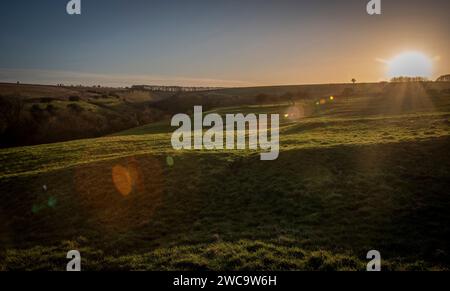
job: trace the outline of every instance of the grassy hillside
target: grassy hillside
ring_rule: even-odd
[[[450,211],[449,181],[450,171],[450,97],[445,88],[427,88],[413,83],[380,87],[378,92],[355,91],[350,94],[337,94],[330,99],[327,93],[310,92],[308,98],[275,104],[214,108],[217,113],[281,113],[280,136],[280,157],[275,161],[261,162],[257,151],[174,151],[170,145],[171,129],[167,120],[99,138],[0,150],[0,269],[63,270],[66,264],[65,253],[71,249],[80,249],[85,270],[365,270],[367,251],[375,248],[381,252],[384,270],[450,269]],[[245,94],[237,91],[229,94]]]
[[[159,109],[148,106],[148,104],[167,97],[165,92],[153,92],[129,89],[86,87],[73,87],[12,84],[0,84],[0,147],[5,147],[40,144],[100,136],[159,120],[165,115]]]
[[[450,84],[445,82],[424,82],[416,86],[406,86],[402,84],[377,83],[357,84],[327,84],[220,89],[198,92],[172,92],[152,91],[136,88],[113,88],[11,84],[0,84],[0,147],[8,147],[41,144],[102,136],[138,126],[168,119],[173,114],[192,111],[193,105],[203,105],[204,109],[211,110],[215,108],[286,103],[305,102],[313,103],[332,96],[342,99],[354,98],[358,96],[373,97],[374,105],[383,104],[387,107],[379,112],[388,113],[386,108],[403,112],[412,109],[407,107],[429,109],[431,104],[414,104],[419,100],[428,100],[430,96],[436,97],[448,95]],[[410,104],[391,104],[391,96],[410,96]],[[307,106],[307,116],[317,111]],[[373,106],[366,106],[369,111],[373,110]]]

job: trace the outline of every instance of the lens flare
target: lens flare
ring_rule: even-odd
[[[166,162],[169,167],[172,167],[174,165],[174,161],[173,157],[169,156],[166,158]]]
[[[287,113],[284,114],[284,117],[289,119],[292,120],[300,119],[305,117],[305,111],[304,107],[300,105],[295,105],[297,106],[293,106],[289,107]]]
[[[133,187],[133,183],[130,171],[126,168],[120,165],[117,165],[112,168],[112,177],[113,183],[115,187],[120,194],[124,196],[128,196],[131,192]]]
[[[147,224],[152,218],[156,209],[161,205],[163,192],[165,188],[165,179],[162,165],[160,160],[150,155],[141,155],[102,161],[97,161],[87,164],[81,164],[74,169],[73,183],[77,201],[90,221],[95,221],[95,227],[113,231],[131,229]]]

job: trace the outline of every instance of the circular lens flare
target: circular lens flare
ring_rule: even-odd
[[[284,117],[290,120],[295,120],[300,119],[305,117],[305,111],[303,107],[304,106],[298,105],[294,106],[291,106],[288,110],[284,115]]]
[[[124,196],[128,196],[131,193],[133,185],[133,180],[130,171],[126,168],[120,165],[117,165],[112,168],[112,176],[113,182],[118,192]]]

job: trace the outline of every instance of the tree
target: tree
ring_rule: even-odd
[[[24,103],[21,97],[14,96],[6,97],[0,97],[0,146],[8,146],[17,144],[18,142],[27,138],[31,135],[34,129],[34,124],[24,122],[24,116],[23,111],[24,107]]]
[[[437,78],[436,82],[449,82],[450,80],[450,74],[446,74],[448,75],[443,75],[438,78]]]
[[[0,97],[0,118],[10,124],[14,124],[18,122],[19,121],[24,107],[24,103],[21,98],[22,97]]]
[[[352,93],[345,96],[348,96],[346,97],[348,101],[350,95],[353,95],[356,91],[356,81],[358,81],[354,78],[352,78],[351,81],[353,84]],[[349,93],[348,91],[347,93]]]
[[[428,81],[427,78],[418,76],[417,77],[401,76],[397,76],[399,77],[394,77],[389,81],[392,83],[396,83],[413,82],[424,82]]]

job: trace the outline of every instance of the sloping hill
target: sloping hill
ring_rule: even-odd
[[[402,96],[395,88],[385,94],[345,96],[326,99],[322,97],[299,101],[295,104],[255,105],[213,109],[220,114],[234,112],[281,113],[280,156],[276,161],[261,162],[257,151],[174,151],[170,144],[171,129],[168,121],[151,124],[106,137],[0,150],[0,269],[44,269],[61,270],[65,268],[65,252],[73,248],[82,250],[83,269],[138,270],[174,269],[179,270],[291,270],[295,269],[328,270],[364,270],[366,251],[373,249],[381,250],[384,269],[450,269],[449,194],[450,158],[448,154],[450,117],[449,96],[424,94],[412,97],[408,88]]]

